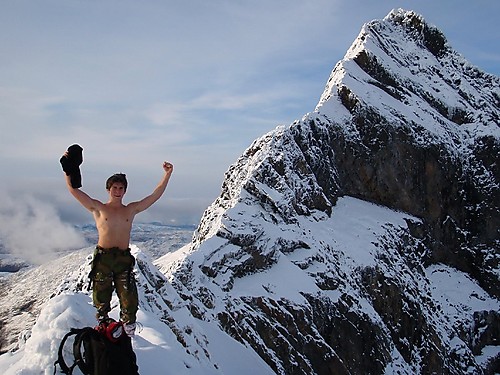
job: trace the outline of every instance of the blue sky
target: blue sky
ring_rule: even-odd
[[[125,172],[130,180],[125,202],[139,199],[151,192],[161,177],[163,159],[174,163],[175,169],[165,197],[135,220],[182,224],[197,224],[204,209],[218,196],[224,173],[253,140],[281,124],[288,124],[314,109],[333,66],[343,57],[365,22],[385,17],[393,7],[414,10],[443,31],[452,47],[473,64],[490,73],[500,74],[500,45],[497,21],[500,5],[497,0],[453,1],[291,0],[215,1],[121,0],[0,0],[0,175],[0,222],[9,218],[13,202],[23,205],[27,196],[53,208],[62,221],[70,223],[92,222],[92,217],[67,193],[58,159],[68,146],[76,142],[84,146],[83,189],[96,199],[107,200],[104,182],[114,172]]]

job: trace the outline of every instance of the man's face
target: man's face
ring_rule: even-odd
[[[115,182],[117,183],[113,183],[109,190],[110,197],[116,199],[123,198],[124,195],[126,191],[123,183],[121,183]]]

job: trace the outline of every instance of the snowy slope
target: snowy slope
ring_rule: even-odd
[[[132,250],[139,264],[136,269],[141,300],[138,318],[142,326],[133,340],[133,346],[138,358],[138,365],[142,374],[212,374],[221,373],[264,374],[272,372],[257,355],[221,331],[215,322],[204,322],[194,319],[174,290],[165,283],[164,278],[137,247],[133,246]],[[66,277],[63,283],[55,289],[56,296],[45,302],[38,318],[26,341],[22,340],[20,349],[0,356],[0,374],[53,374],[53,362],[57,359],[57,350],[62,337],[72,327],[95,326],[95,313],[89,293],[79,290],[90,268],[77,257],[70,255],[58,263],[51,263],[56,274],[64,273]],[[24,289],[38,289],[39,279],[28,273],[25,277]],[[113,310],[110,315],[118,320],[118,302],[115,295],[113,302]],[[64,358],[71,359],[70,347],[66,349]],[[68,268],[75,268],[74,272],[68,275]],[[165,284],[161,289],[160,284]]]

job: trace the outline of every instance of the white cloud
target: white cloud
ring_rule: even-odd
[[[40,264],[53,258],[58,251],[84,247],[85,241],[80,233],[70,225],[62,223],[54,207],[49,204],[29,196],[13,196],[3,192],[0,196],[0,240],[9,253],[31,262]]]

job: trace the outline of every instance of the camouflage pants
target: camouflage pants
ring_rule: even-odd
[[[98,246],[94,252],[92,266],[92,270],[89,276],[93,284],[93,302],[98,311],[97,316],[98,319],[106,318],[111,309],[111,301],[113,290],[115,288],[120,302],[120,320],[126,323],[132,323],[136,321],[136,313],[138,309],[138,295],[133,270],[135,263],[135,259],[130,253],[130,249],[124,250],[116,248],[105,249]]]

